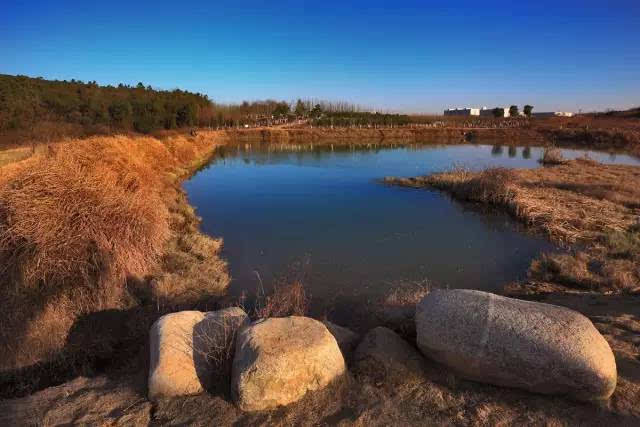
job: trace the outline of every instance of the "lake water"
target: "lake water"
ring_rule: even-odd
[[[385,176],[407,177],[441,171],[458,164],[477,169],[493,166],[536,168],[543,149],[484,145],[381,147],[361,148],[262,145],[223,146],[209,164],[184,184],[190,200],[203,220],[202,227],[206,233],[224,238],[224,257],[228,260],[233,281],[229,292],[254,294],[261,280],[267,290],[276,276],[301,277],[314,303],[328,304],[343,300],[374,300],[399,283],[428,279],[439,286],[497,291],[508,282],[525,276],[530,260],[540,252],[554,249],[544,238],[525,233],[508,215],[483,211],[475,205],[457,203],[438,191],[387,186],[378,181]],[[640,164],[640,160],[624,155],[588,152],[592,159],[608,163]],[[563,150],[567,159],[585,155],[585,150]]]

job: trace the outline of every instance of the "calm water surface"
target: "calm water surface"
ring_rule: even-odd
[[[378,181],[385,176],[412,176],[445,170],[457,164],[476,169],[492,166],[536,168],[543,149],[485,145],[429,146],[360,149],[300,148],[261,145],[224,146],[209,165],[184,184],[190,200],[203,220],[202,227],[206,233],[224,238],[224,255],[229,262],[232,277],[231,294],[255,293],[261,279],[267,289],[274,278],[283,275],[302,276],[314,302],[376,298],[398,283],[428,279],[440,286],[497,291],[506,283],[524,276],[531,259],[541,251],[553,249],[545,239],[527,234],[506,215],[482,211],[472,205],[459,203],[436,191],[387,186]],[[588,152],[593,159],[608,163],[640,164],[640,160],[624,155]],[[565,157],[574,158],[585,154],[585,150],[564,150]]]

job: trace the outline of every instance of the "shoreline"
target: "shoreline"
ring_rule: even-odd
[[[99,347],[105,343],[94,340],[87,353],[97,348],[103,353],[87,354],[89,367],[74,364],[71,369],[57,359],[11,372],[15,376],[27,377],[35,383],[19,384],[2,374],[2,386],[14,387],[13,392],[6,388],[2,396],[6,398],[29,395],[54,385],[62,384],[80,375],[89,375],[92,371],[117,373],[113,377],[131,376],[136,379],[147,367],[147,350],[146,345],[149,326],[158,317],[168,312],[192,309],[211,310],[225,305],[223,293],[212,293],[204,285],[212,285],[211,271],[217,274],[226,269],[226,262],[219,256],[223,240],[206,235],[200,228],[200,221],[183,188],[183,183],[202,167],[208,164],[218,148],[238,143],[288,144],[347,145],[366,145],[374,142],[362,140],[362,133],[349,131],[327,132],[323,130],[252,129],[236,131],[198,131],[197,136],[171,135],[161,138],[139,137],[120,137],[120,144],[136,143],[144,150],[153,150],[158,142],[172,154],[171,167],[165,168],[153,165],[157,173],[166,175],[167,182],[156,189],[168,211],[168,222],[171,232],[158,267],[149,271],[149,276],[138,282],[127,281],[126,285],[140,305],[117,308],[117,317],[110,311],[110,317],[102,317],[103,311],[91,313],[90,333],[98,337],[105,331],[94,322],[102,323],[113,322],[113,336],[108,338],[106,352]],[[506,287],[504,293],[525,299],[543,300],[573,308],[593,318],[616,352],[630,358],[635,356],[629,349],[629,340],[620,336],[620,321],[636,326],[625,318],[630,303],[639,299],[638,295],[608,295],[598,292],[557,287],[532,282],[520,287]],[[623,378],[613,402],[620,405],[621,393],[633,397],[636,384]],[[395,130],[385,136],[393,135],[400,142],[384,139],[385,143],[401,145],[416,144],[408,134]],[[471,142],[455,134],[444,141],[430,141],[425,144],[466,144]],[[523,395],[522,399],[539,401],[541,407],[547,405],[545,398],[532,395]],[[230,278],[224,279],[223,273],[214,288],[221,290],[228,286]],[[403,321],[407,320],[403,307],[398,306],[395,315]],[[504,145],[525,143],[522,139],[505,141]],[[609,308],[594,309],[590,302],[594,301]],[[57,369],[63,373],[53,375],[47,369]],[[544,142],[527,140],[532,145],[544,145]],[[30,158],[31,165],[37,165],[37,158]],[[629,368],[624,366],[621,373],[627,373]],[[176,291],[175,283],[179,280],[181,284]],[[476,393],[475,386],[471,386],[470,392]],[[34,157],[46,155],[38,151]],[[95,137],[110,140],[116,137]],[[71,349],[85,343],[77,342]],[[582,148],[603,149],[599,146]],[[154,145],[145,148],[146,142]]]

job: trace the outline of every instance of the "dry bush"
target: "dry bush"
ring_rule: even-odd
[[[284,317],[293,315],[300,316],[304,316],[307,310],[308,302],[304,287],[301,282],[297,281],[286,285],[274,285],[273,292],[269,295],[258,295],[254,315],[255,318]]]
[[[563,155],[561,150],[555,147],[545,147],[542,158],[539,160],[541,164],[548,165],[556,165],[566,163],[566,161]]]

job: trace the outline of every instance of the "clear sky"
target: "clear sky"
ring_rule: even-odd
[[[313,97],[349,101],[371,107],[396,111],[433,112],[456,106],[535,105],[535,111],[622,108],[640,105],[640,1],[490,1],[486,0],[434,2],[420,1],[238,1],[160,1],[52,2],[3,0],[0,9],[0,73],[39,76],[50,79],[96,80],[100,84],[143,83],[165,89],[180,88],[205,93],[218,102],[236,102],[246,99]]]

